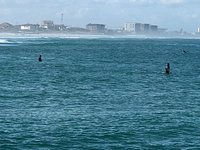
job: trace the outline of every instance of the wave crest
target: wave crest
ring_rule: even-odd
[[[0,44],[3,43],[1,44],[13,43],[11,42],[6,39],[0,39]]]

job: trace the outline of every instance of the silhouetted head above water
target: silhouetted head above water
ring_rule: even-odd
[[[39,58],[39,62],[43,61],[42,60],[41,56],[42,57],[40,54]]]

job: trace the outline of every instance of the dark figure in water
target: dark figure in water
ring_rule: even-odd
[[[170,73],[170,64],[168,62],[167,65],[165,69],[165,73],[168,74]]]
[[[187,51],[183,50],[184,53],[187,53],[185,52]]]
[[[42,56],[40,54],[39,58],[39,62],[42,62],[42,57],[41,59]]]

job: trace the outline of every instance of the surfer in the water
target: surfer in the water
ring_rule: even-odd
[[[39,58],[39,62],[42,62],[42,57],[41,59],[42,56],[40,54]]]
[[[170,64],[168,62],[167,65],[165,69],[165,73],[168,74],[170,73]]]

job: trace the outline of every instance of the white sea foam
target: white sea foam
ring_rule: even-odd
[[[23,43],[23,41],[18,39],[10,38],[0,38],[0,46],[15,46],[19,44]]]
[[[111,35],[101,34],[73,34],[67,33],[69,34],[55,33],[40,33],[36,34],[36,33],[31,34],[27,33],[0,33],[0,40],[5,39],[35,39],[42,38],[46,39],[51,38],[57,38],[74,39],[100,39],[104,38],[109,39],[107,38],[116,39],[120,38],[129,39],[139,39],[172,39],[176,38],[187,39],[200,39],[200,37],[192,36],[193,37],[177,36],[167,36],[151,35],[147,35],[129,34],[130,35],[126,34]],[[1,44],[1,40],[0,42]]]
[[[56,34],[51,33],[43,34],[45,33],[41,34],[30,34],[14,33],[1,33],[0,36],[0,38],[13,39],[13,38],[16,39],[32,39],[37,38],[35,39],[42,38],[46,38],[44,39],[53,38],[57,38],[74,39],[96,39],[109,38],[113,39],[114,38],[146,38],[146,36],[140,35],[113,35],[97,34],[58,34],[54,33]]]
[[[0,43],[5,44],[10,43],[12,42],[10,42],[6,39],[0,39]]]

